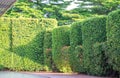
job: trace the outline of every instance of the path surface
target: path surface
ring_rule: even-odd
[[[111,78],[109,77],[100,77],[90,76],[81,74],[77,75],[79,74],[73,74],[65,73],[67,74],[61,73],[45,73],[47,72],[36,73],[24,72],[24,73],[38,75],[43,77],[52,78]]]
[[[4,71],[0,71],[0,78],[109,78],[107,77],[100,77],[90,76],[81,74],[77,75],[79,74],[75,74],[65,73],[67,74],[61,73],[54,73],[40,72],[36,73],[32,72],[18,72]]]

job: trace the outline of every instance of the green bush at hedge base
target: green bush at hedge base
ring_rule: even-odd
[[[107,22],[107,37],[109,50],[108,53],[109,60],[109,64],[113,66],[113,69],[120,72],[120,10],[116,10],[118,11],[114,11],[108,15]]]
[[[79,61],[75,60],[80,58],[79,57],[75,58],[77,57],[75,56],[79,56],[74,53],[75,51],[75,47],[79,45],[82,45],[82,35],[81,26],[81,22],[76,22],[72,24],[70,30],[70,47],[71,45],[70,50],[70,54],[69,52],[70,56],[70,62],[72,69],[72,70],[76,72],[77,71],[78,73],[79,71],[78,72],[79,67],[80,66],[75,66],[80,63],[79,62]],[[82,67],[80,67],[80,68],[81,68]]]
[[[66,26],[62,26],[62,27],[55,28],[52,33],[52,50],[53,60],[57,68],[62,72],[67,72],[65,71],[70,72],[72,72],[67,70],[69,68],[70,70],[70,68],[65,66],[65,65],[69,65],[68,60],[69,62],[68,58],[70,58],[66,55],[68,52],[67,53],[68,49],[66,52],[66,50],[62,52],[62,48],[66,46],[69,46],[70,44],[70,40],[69,36],[70,32],[70,27]]]
[[[93,52],[93,45],[97,42],[102,42],[106,41],[106,17],[94,17],[96,18],[91,18],[87,20],[84,21],[82,25],[82,33],[83,47],[84,52],[83,53],[83,58],[85,71],[89,74],[92,74],[93,75],[97,73],[98,72],[93,72],[93,69],[94,71],[96,67],[94,67],[94,65],[91,60],[93,60],[94,57],[92,56]],[[98,59],[97,61],[102,61]],[[101,73],[97,74],[100,75],[100,74]]]
[[[107,49],[106,45],[107,47],[106,43],[95,43],[93,46],[93,51],[91,55],[92,59],[91,60],[93,68],[94,66],[92,73],[95,73],[93,74],[98,76],[99,74],[99,76],[108,75],[111,70],[108,71],[109,67],[108,63],[107,62],[107,58],[106,53]]]
[[[52,57],[52,29],[49,29],[48,31],[47,29],[44,35],[44,61],[46,68],[46,70],[49,70],[47,71],[52,70],[52,62],[53,64]]]
[[[86,72],[84,71],[83,60],[83,47],[79,45],[75,47],[74,54],[75,57],[72,58],[74,58],[73,65],[74,63],[74,68],[72,69],[76,72],[82,73]]]

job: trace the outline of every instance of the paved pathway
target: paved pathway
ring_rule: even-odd
[[[77,74],[63,73],[54,73],[40,72],[36,73],[32,72],[18,72],[4,71],[0,71],[0,78],[109,78],[107,77],[100,77],[90,76],[82,74]]]
[[[61,73],[48,73],[44,72],[36,73],[24,72],[25,73],[30,74],[34,74],[35,76],[35,74],[43,77],[52,78],[111,78],[109,77],[100,77],[90,76],[82,74],[77,75],[79,74],[73,74],[65,73],[67,74]]]

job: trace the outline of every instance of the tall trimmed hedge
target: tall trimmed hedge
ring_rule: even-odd
[[[114,11],[109,14],[107,18],[107,38],[109,50],[108,53],[109,60],[109,64],[113,66],[113,69],[120,72],[120,10],[116,10],[118,11]]]
[[[69,58],[68,52],[69,54],[68,50],[69,51],[67,47],[65,47],[70,45],[70,37],[69,39],[70,31],[70,27],[66,26],[62,26],[62,27],[55,28],[52,33],[52,50],[53,60],[55,64],[59,71],[64,72],[71,72],[69,62],[68,58],[69,60]]]
[[[12,51],[16,54],[22,57],[18,60],[18,59],[17,59],[13,61],[19,60],[17,61],[19,63],[15,63],[15,69],[22,67],[22,70],[29,70],[30,66],[33,66],[32,63],[29,62],[28,59],[32,59],[31,60],[40,64],[43,65],[44,61],[43,63],[44,59],[43,54],[43,47],[44,31],[45,31],[43,27],[40,25],[39,24],[39,20],[35,19],[12,19],[12,40],[13,44],[12,49],[13,47]],[[23,60],[25,61],[22,61]]]
[[[78,55],[79,53],[76,54],[75,51],[75,47],[79,45],[82,45],[82,35],[81,26],[81,22],[76,22],[72,24],[70,30],[70,47],[71,45],[70,50],[70,54],[69,52],[70,56],[70,62],[72,69],[72,70],[76,72],[76,71],[79,72],[81,71],[78,69],[82,67],[79,67],[80,62],[77,60],[81,57],[78,57]]]
[[[44,35],[44,61],[46,68],[46,70],[52,70],[53,61],[52,60],[52,29],[48,29],[48,31],[47,29]]]
[[[53,19],[34,19],[18,18],[20,19],[16,18],[9,18],[11,19],[5,18],[0,18],[4,20],[2,21],[0,21],[1,28],[0,26],[1,31],[0,32],[2,32],[0,36],[1,36],[0,39],[1,37],[2,44],[6,44],[4,45],[9,47],[7,48],[5,46],[5,49],[3,45],[3,50],[4,48],[6,52],[7,50],[12,53],[14,53],[11,56],[12,60],[11,64],[8,66],[13,66],[9,69],[14,70],[20,70],[37,71],[44,70],[44,62],[43,45],[44,37],[44,33],[47,28],[53,28],[57,26],[57,21]],[[1,45],[0,49],[2,47]],[[7,49],[9,48],[10,46],[10,49]],[[6,34],[5,32],[6,30]],[[4,42],[3,40],[4,38]],[[6,58],[5,60],[7,60]],[[6,22],[8,23],[5,23]]]
[[[8,19],[0,18],[0,48],[9,49],[11,48],[11,40],[10,42],[11,38],[11,23],[10,19]]]
[[[95,75],[99,75],[102,73],[97,74],[94,72],[92,71],[96,70],[97,66],[94,66],[94,64],[91,60],[95,61],[92,59],[94,58],[93,53],[93,45],[97,42],[102,42],[106,41],[106,17],[102,16],[101,17],[97,17],[91,18],[87,20],[84,21],[82,25],[82,33],[83,47],[83,51],[84,49],[83,55],[84,67],[87,73],[90,74]],[[101,61],[99,58],[97,61]],[[100,71],[95,71],[98,72]]]

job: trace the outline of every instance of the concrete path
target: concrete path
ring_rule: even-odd
[[[40,76],[50,78],[111,78],[109,77],[100,77],[90,76],[82,74],[74,74],[64,73],[66,74],[62,73],[48,73],[44,72],[34,73],[29,72],[25,72],[23,73],[30,74],[39,75]]]
[[[0,71],[0,78],[109,78],[107,77],[100,77],[90,76],[82,74],[77,74],[63,73],[54,73],[40,72],[36,73],[32,72],[18,72],[4,71]]]

